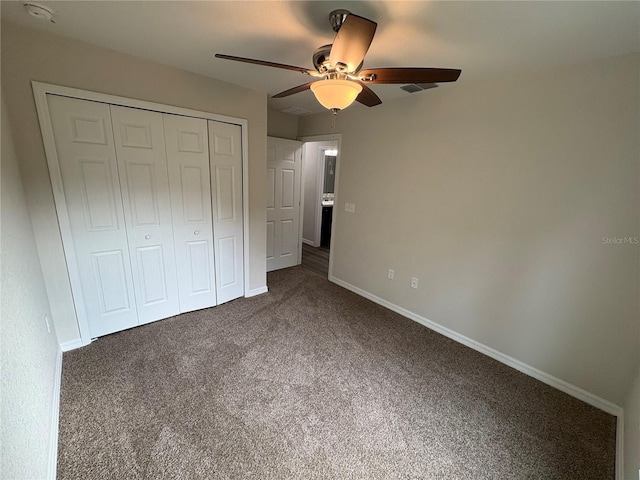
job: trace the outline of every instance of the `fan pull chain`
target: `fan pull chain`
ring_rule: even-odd
[[[334,135],[336,120],[338,109],[333,109],[331,110],[332,114],[332,117],[330,133],[332,139],[334,139]]]

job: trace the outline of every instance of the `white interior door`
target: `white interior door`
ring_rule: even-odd
[[[127,231],[139,323],[143,324],[178,314],[180,310],[175,261],[171,210],[162,113],[117,106],[110,106]]]
[[[82,295],[88,321],[91,337],[97,337],[139,325],[131,272],[129,250],[109,108],[106,104],[51,95],[47,95],[48,102],[72,235],[72,242],[80,280],[81,292],[74,291],[74,295]]]
[[[301,142],[273,137],[268,137],[267,142],[267,271],[289,267],[299,264],[300,230],[301,146]]]
[[[181,313],[209,307],[216,305],[213,244],[208,134],[207,120],[175,115],[163,114],[173,222],[173,231]]]
[[[214,246],[217,304],[229,301],[244,295],[243,254],[244,256],[243,235],[242,173],[241,126],[208,120],[212,197]]]

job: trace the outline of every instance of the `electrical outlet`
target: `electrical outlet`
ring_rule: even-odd
[[[354,213],[355,211],[355,204],[353,203],[345,203],[345,211],[350,213]]]
[[[388,279],[394,280],[395,271],[394,270],[390,268],[388,271]]]
[[[50,326],[49,319],[48,315],[45,315],[45,321],[48,333],[51,333],[51,328]]]
[[[417,289],[418,287],[418,282],[419,282],[418,278],[414,277],[412,277],[411,282],[411,288]]]

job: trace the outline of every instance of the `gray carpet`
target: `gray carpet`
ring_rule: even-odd
[[[58,479],[252,479],[614,479],[615,418],[328,282],[318,275],[297,267],[268,274],[268,294],[176,317],[102,338],[84,348],[64,354],[58,470]]]

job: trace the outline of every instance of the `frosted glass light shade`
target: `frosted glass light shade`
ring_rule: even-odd
[[[310,87],[319,103],[328,109],[336,109],[340,110],[349,106],[357,97],[362,90],[362,86],[358,83],[353,81],[336,79],[327,79],[313,82]]]

